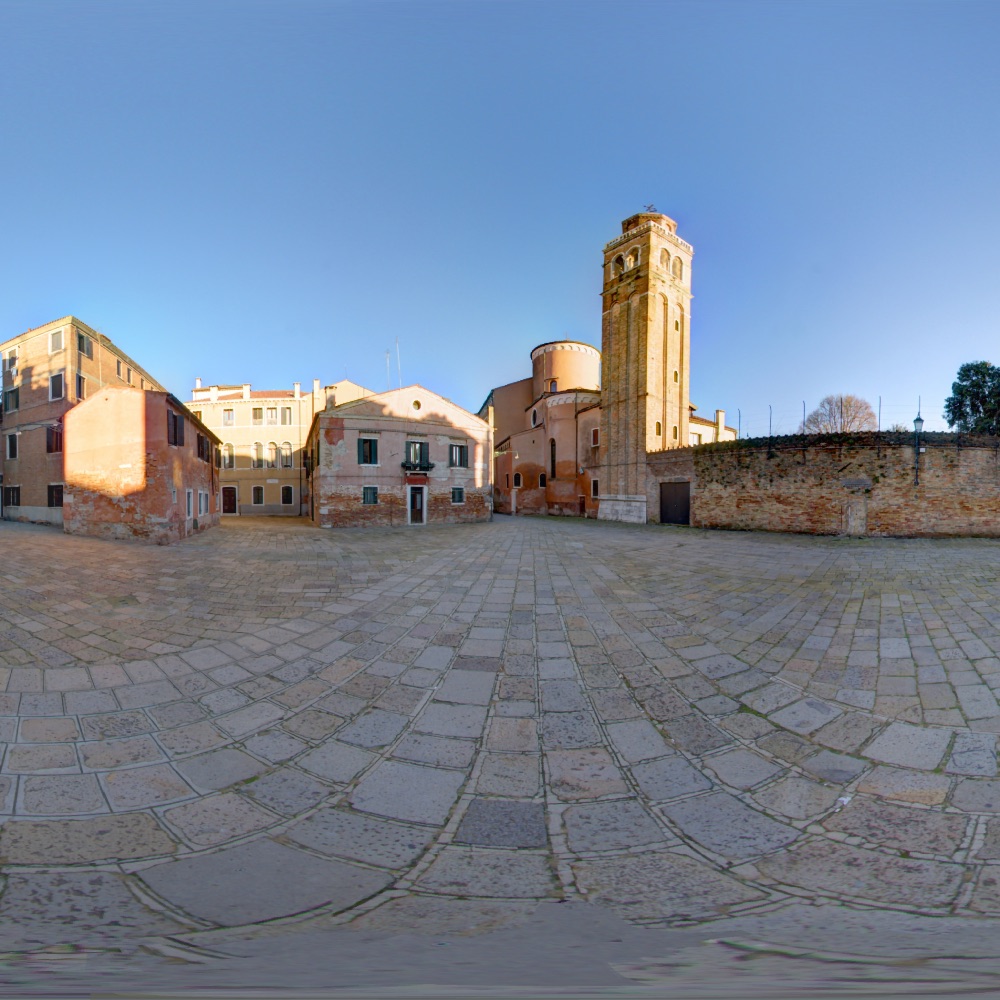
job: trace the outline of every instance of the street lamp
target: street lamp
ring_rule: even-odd
[[[914,460],[915,474],[915,485],[919,485],[919,437],[923,427],[924,423],[918,409],[918,414],[913,422],[915,433],[915,456]]]

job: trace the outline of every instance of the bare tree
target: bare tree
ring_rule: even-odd
[[[819,406],[806,417],[802,427],[802,433],[838,433],[874,430],[878,427],[875,415],[870,404],[865,400],[850,394],[828,395],[820,402]]]

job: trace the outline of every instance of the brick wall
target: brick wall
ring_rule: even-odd
[[[341,488],[318,488],[317,493],[317,508],[319,512],[315,522],[322,527],[402,526],[408,523],[406,487],[380,487],[376,504],[363,504],[357,490],[350,486]],[[427,523],[435,524],[472,522],[490,520],[490,488],[466,489],[464,504],[452,504],[451,489],[432,489],[427,490]]]
[[[935,433],[920,435],[919,484],[915,484],[914,445],[912,434],[874,434],[802,436],[732,442],[651,454],[648,460],[647,505],[650,521],[659,521],[661,482],[691,482],[691,524],[696,526],[813,533],[883,536],[1000,536],[1000,439]]]

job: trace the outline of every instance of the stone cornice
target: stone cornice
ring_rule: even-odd
[[[663,227],[653,222],[646,222],[611,241],[605,245],[604,252],[607,253],[648,232],[654,231],[668,242],[692,256],[694,251],[692,246]]]

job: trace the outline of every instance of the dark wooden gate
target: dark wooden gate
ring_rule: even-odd
[[[685,482],[660,483],[660,523],[690,525],[690,482]]]

